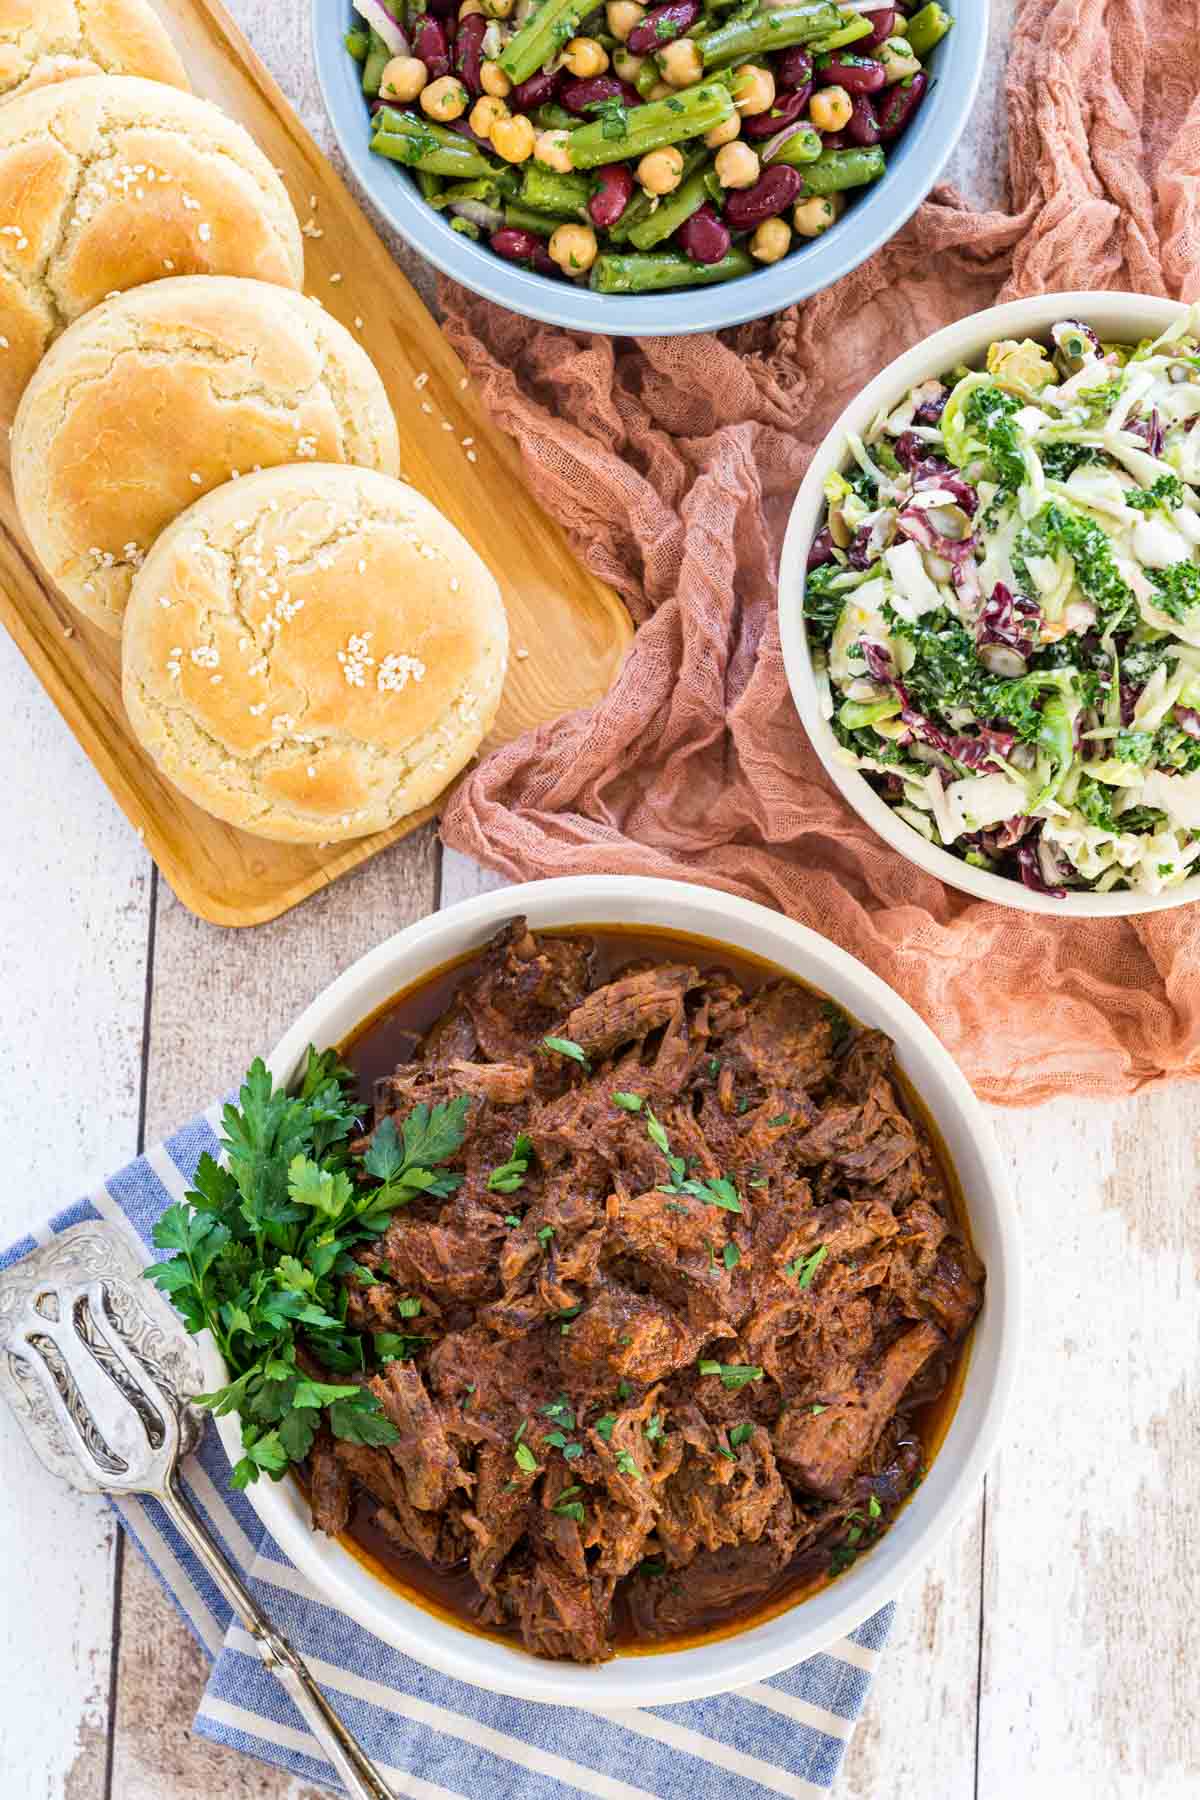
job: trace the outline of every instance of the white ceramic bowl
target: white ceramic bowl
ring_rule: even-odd
[[[962,363],[979,367],[990,343],[1003,338],[1043,337],[1052,323],[1072,316],[1092,325],[1105,341],[1128,341],[1157,336],[1187,308],[1160,297],[1085,291],[1040,295],[978,312],[939,331],[892,362],[851,402],[819,447],[793,504],[781,559],[779,586],[779,621],[785,665],[799,717],[831,780],[854,809],[893,849],[951,886],[998,904],[1066,919],[1129,916],[1164,910],[1200,899],[1200,874],[1157,897],[1128,892],[1069,893],[1061,901],[1027,888],[1019,880],[991,874],[928,842],[891,809],[858,771],[836,759],[837,742],[820,709],[802,612],[808,550],[822,520],[825,477],[848,466],[847,432],[863,434],[881,407],[894,407],[914,385]]]
[[[882,1606],[933,1551],[976,1492],[996,1444],[1018,1357],[1018,1227],[989,1125],[962,1074],[926,1025],[890,989],[854,959],[814,933],[756,904],[683,883],[622,877],[579,877],[516,886],[454,906],[399,933],[354,964],[308,1007],[268,1058],[277,1081],[294,1077],[308,1044],[334,1045],[389,998],[443,963],[481,945],[514,914],[524,913],[533,927],[623,924],[688,931],[765,958],[830,995],[856,1019],[887,1031],[898,1044],[902,1066],[937,1122],[966,1194],[975,1244],[987,1268],[986,1301],[975,1331],[964,1388],[946,1439],[916,1497],[877,1547],[828,1588],[779,1617],[730,1637],[692,1649],[621,1657],[597,1668],[554,1663],[457,1627],[421,1609],[376,1578],[339,1544],[313,1531],[307,1505],[294,1482],[257,1481],[247,1492],[266,1528],[324,1599],[385,1641],[452,1676],[489,1690],[544,1702],[602,1708],[654,1705],[706,1696],[755,1682],[827,1647]],[[241,1454],[237,1419],[217,1421],[231,1459]],[[207,1384],[227,1378],[209,1340]]]

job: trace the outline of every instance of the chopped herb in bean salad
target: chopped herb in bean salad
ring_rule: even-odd
[[[953,22],[941,5],[895,6],[876,0],[665,0],[649,7],[632,0],[426,0],[352,0],[361,25],[346,34],[347,51],[360,65],[374,152],[409,168],[427,204],[446,215],[452,229],[538,274],[588,285],[600,293],[640,294],[712,284],[770,265],[836,224],[850,194],[884,175],[887,151],[914,118],[931,86],[925,62]]]
[[[1055,323],[1046,342],[994,341],[981,368],[956,368],[921,384],[850,443],[848,468],[826,481],[827,516],[809,552],[804,611],[824,708],[844,760],[857,768],[914,831],[972,864],[1058,898],[1079,890],[1164,893],[1195,873],[1200,844],[1200,311],[1194,308],[1154,342],[1106,345],[1084,321]]]

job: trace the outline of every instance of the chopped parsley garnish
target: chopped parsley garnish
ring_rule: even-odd
[[[590,1072],[590,1061],[586,1053],[580,1045],[572,1040],[553,1036],[545,1036],[542,1040],[542,1047],[546,1050],[574,1061],[580,1065],[586,1072]]]
[[[784,1267],[785,1274],[796,1279],[798,1287],[803,1290],[808,1289],[811,1285],[817,1270],[828,1256],[828,1247],[822,1243],[805,1259],[798,1258],[792,1263]]]
[[[882,1507],[877,1497],[873,1494],[869,1496],[868,1505],[868,1512],[870,1517],[877,1520],[882,1514]]]
[[[726,1270],[731,1270],[739,1264],[741,1259],[739,1247],[735,1242],[729,1241],[725,1246],[722,1254],[722,1258]]]
[[[636,1093],[619,1091],[613,1093],[611,1097],[614,1104],[620,1108],[632,1113],[640,1112],[644,1104],[644,1097]]]
[[[825,1000],[822,1005],[822,1015],[830,1025],[832,1034],[832,1047],[835,1054],[840,1053],[853,1034],[853,1025],[843,1010],[833,1000]]]
[[[751,1365],[727,1365],[714,1361],[704,1360],[699,1363],[699,1371],[702,1376],[718,1376],[726,1389],[735,1391],[755,1381],[762,1379],[764,1372],[762,1367]]]
[[[616,1465],[619,1471],[632,1479],[642,1480],[642,1472],[630,1452],[626,1450],[621,1450],[616,1453]]]
[[[754,1422],[744,1422],[736,1425],[730,1430],[728,1435],[730,1444],[734,1449],[747,1442],[752,1438],[755,1428]]]
[[[570,1497],[580,1493],[582,1490],[579,1484],[573,1484],[563,1489],[558,1500],[551,1509],[556,1514],[570,1518],[579,1523],[585,1522],[585,1511],[582,1503]]]
[[[542,1415],[548,1417],[556,1424],[568,1431],[575,1429],[576,1418],[568,1396],[564,1391],[557,1399],[547,1403],[539,1409]]]
[[[791,1122],[791,1114],[784,1112],[773,1117],[767,1121],[768,1126],[772,1128],[777,1128],[789,1125]]]
[[[551,1240],[555,1234],[555,1227],[551,1225],[546,1225],[538,1229],[536,1235],[539,1242],[545,1248],[549,1246]]]
[[[145,1273],[173,1302],[191,1333],[210,1330],[234,1378],[220,1390],[196,1398],[218,1414],[239,1414],[244,1452],[233,1470],[232,1484],[241,1489],[264,1474],[279,1480],[291,1463],[304,1461],[323,1421],[337,1439],[369,1445],[394,1444],[400,1435],[369,1388],[354,1381],[321,1381],[302,1374],[297,1359],[301,1346],[334,1375],[353,1376],[368,1370],[368,1350],[377,1365],[411,1355],[424,1339],[396,1333],[360,1334],[346,1325],[340,1280],[361,1267],[352,1252],[383,1235],[394,1211],[420,1192],[446,1196],[462,1179],[438,1168],[460,1150],[470,1098],[414,1109],[398,1128],[390,1116],[381,1123],[361,1160],[349,1148],[359,1129],[350,1073],[333,1053],[310,1050],[297,1092],[277,1088],[261,1059],[252,1064],[235,1104],[223,1109],[225,1167],[205,1153],[185,1198],[168,1208],[153,1228],[155,1246],[172,1254]]]
[[[741,1213],[743,1209],[736,1188],[727,1177],[719,1176],[706,1180],[688,1177],[686,1160],[673,1154],[665,1128],[649,1106],[646,1107],[647,1134],[666,1159],[670,1175],[670,1181],[660,1185],[659,1191],[670,1194],[686,1194],[730,1212]]]
[[[421,1311],[422,1304],[420,1299],[415,1297],[403,1297],[395,1303],[395,1311],[401,1318],[409,1318],[417,1316]]]
[[[648,1441],[654,1442],[662,1439],[665,1434],[665,1423],[664,1416],[659,1414],[652,1414],[645,1424],[644,1429],[644,1434]]]
[[[819,1403],[812,1403],[808,1409],[809,1413],[813,1416],[818,1416],[828,1409],[825,1404]]]
[[[596,1421],[593,1428],[606,1443],[611,1440],[613,1430],[617,1422],[617,1416],[609,1412]]]
[[[508,1193],[515,1191],[522,1185],[533,1153],[532,1140],[522,1132],[515,1140],[511,1156],[507,1161],[493,1169],[489,1175],[487,1185],[489,1191]]]
[[[530,1446],[523,1442],[518,1442],[514,1449],[514,1457],[517,1464],[525,1473],[535,1473],[538,1467],[537,1460]]]
[[[628,110],[620,98],[615,95],[609,98],[589,103],[584,110],[601,122],[601,136],[607,141],[617,141],[628,135]]]

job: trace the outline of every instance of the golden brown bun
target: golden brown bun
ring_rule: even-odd
[[[11,424],[22,392],[48,344],[64,327],[110,294],[176,274],[237,274],[299,289],[303,281],[303,242],[296,217],[278,173],[245,131],[208,102],[157,82],[104,76],[27,91],[0,106],[0,427]]]
[[[143,0],[0,0],[0,97],[68,78],[106,74],[138,75],[184,89],[191,87],[182,63],[156,12]]]
[[[303,464],[243,477],[202,498],[162,534],[134,578],[123,630],[123,692],[133,731],[165,775],[204,809],[256,835],[288,842],[341,840],[380,830],[433,800],[472,757],[496,713],[506,665],[508,624],[496,582],[482,561],[450,523],[415,489],[381,474],[342,466]]]
[[[25,390],[12,433],[12,471],[17,508],[36,555],[69,601],[113,633],[117,633],[134,571],[161,531],[194,500],[240,473],[300,461],[349,462],[396,474],[400,460],[396,427],[381,380],[361,346],[314,301],[282,287],[231,277],[191,276],[152,283],[106,301],[69,327],[52,346]]]

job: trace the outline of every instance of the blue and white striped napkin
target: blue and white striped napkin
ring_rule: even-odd
[[[891,1624],[893,1607],[887,1607],[830,1650],[751,1688],[702,1701],[604,1714],[517,1701],[450,1679],[393,1649],[320,1600],[305,1577],[285,1559],[244,1496],[228,1488],[229,1464],[212,1424],[182,1474],[187,1491],[266,1610],[292,1642],[398,1794],[421,1800],[686,1800],[760,1800],[825,1793],[834,1780]],[[330,1787],[338,1786],[305,1725],[156,1501],[116,1502],[122,1521],[213,1663],[196,1722],[196,1732]],[[74,1224],[99,1218],[129,1226],[142,1253],[152,1260],[151,1230],[161,1211],[184,1194],[203,1150],[217,1156],[220,1108],[216,1106],[83,1199],[54,1216],[43,1231],[0,1253],[1,1269]]]

